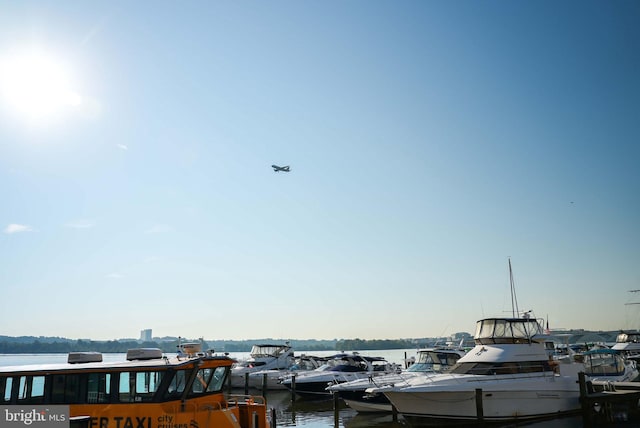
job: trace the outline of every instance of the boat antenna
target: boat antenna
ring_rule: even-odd
[[[514,281],[512,270],[512,267],[510,257],[508,260],[509,267],[510,281],[511,292],[512,308],[512,314],[513,318],[515,318],[520,315],[519,314],[519,309],[517,304],[517,300]]]

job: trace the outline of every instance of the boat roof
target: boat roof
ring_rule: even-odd
[[[262,344],[257,344],[251,345],[254,347],[292,347],[288,344],[276,344],[264,343]]]
[[[327,359],[338,359],[347,360],[352,359],[356,361],[366,361],[370,362],[379,361],[387,361],[382,357],[377,357],[363,356],[356,353],[343,353],[341,354],[336,354],[332,356],[327,357]]]
[[[152,368],[156,367],[166,369],[168,366],[177,367],[189,365],[198,360],[220,360],[232,362],[233,360],[226,356],[208,356],[192,358],[178,357],[165,357],[143,360],[129,360],[106,362],[66,363],[40,364],[19,365],[7,366],[0,366],[0,374],[28,372],[70,371],[90,371],[117,370],[131,368]]]

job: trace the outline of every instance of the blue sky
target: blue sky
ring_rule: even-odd
[[[282,338],[388,338],[438,336],[473,330],[477,319],[511,313],[508,260],[512,260],[520,308],[549,319],[550,327],[597,329],[640,328],[640,307],[626,304],[640,299],[628,290],[640,289],[640,27],[638,2],[548,1],[353,1],[343,2],[280,1],[274,2],[40,1],[6,2],[0,6],[0,275],[1,289],[0,334],[103,339],[138,336],[141,329],[152,328],[154,334],[221,339]],[[274,173],[270,164],[291,165],[291,173]]]

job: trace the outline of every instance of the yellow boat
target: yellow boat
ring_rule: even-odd
[[[129,350],[126,361],[118,362],[103,362],[100,353],[69,353],[68,363],[56,364],[0,367],[0,405],[24,406],[68,406],[68,415],[71,421],[83,421],[87,428],[269,428],[265,398],[253,396],[228,396],[223,392],[234,359],[202,352],[182,354],[172,357],[164,356],[161,350],[153,348]]]

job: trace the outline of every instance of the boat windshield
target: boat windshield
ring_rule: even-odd
[[[456,353],[432,351],[421,351],[418,356],[418,360],[407,369],[407,371],[415,372],[436,371],[441,371],[454,365],[461,356]]]
[[[584,355],[585,374],[592,376],[609,376],[620,375],[624,373],[624,363],[622,357],[618,354],[610,352],[589,352]]]
[[[282,354],[288,347],[276,345],[253,345],[250,354],[254,357],[276,357]]]
[[[529,318],[492,318],[478,321],[476,325],[476,332],[474,338],[477,344],[499,344],[530,343],[533,336],[542,334],[543,330],[542,326],[538,320]]]

